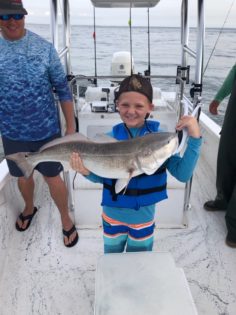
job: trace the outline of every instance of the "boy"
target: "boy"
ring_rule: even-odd
[[[90,180],[94,182],[99,182],[103,184],[103,195],[102,200],[103,212],[102,217],[103,221],[104,239],[104,252],[107,253],[140,251],[152,251],[153,245],[155,203],[167,198],[166,189],[166,168],[175,177],[179,180],[184,182],[188,181],[191,177],[199,155],[201,140],[200,131],[197,120],[190,116],[185,116],[181,118],[176,127],[177,131],[187,127],[189,137],[188,144],[183,157],[182,158],[177,154],[169,158],[159,169],[155,174],[148,176],[144,174],[135,177],[131,179],[124,195],[122,192],[114,196],[114,188],[115,180],[100,177],[92,173],[84,167],[78,153],[73,153],[70,162],[73,169],[84,175]],[[146,120],[153,109],[152,99],[153,95],[152,87],[149,81],[140,75],[133,75],[124,79],[121,83],[116,96],[116,103],[122,122],[114,127],[110,135],[118,140],[122,140],[142,136],[147,133],[154,132],[158,132],[159,126],[159,122]],[[148,205],[142,203],[142,194],[148,195],[150,202]]]

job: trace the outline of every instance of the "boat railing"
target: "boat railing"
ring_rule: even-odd
[[[54,46],[58,52],[60,58],[64,60],[65,71],[67,76],[71,75],[71,70],[70,47],[70,11],[69,0],[62,0],[64,1],[56,0],[50,0],[50,5],[51,27],[51,39]],[[68,190],[68,202],[70,211],[74,213],[74,205],[73,190],[71,187],[70,173],[68,171],[63,173],[64,177]],[[59,8],[61,8],[62,28],[62,48],[59,52],[59,43],[58,39],[59,29],[59,23],[58,19],[59,15]],[[60,113],[59,101],[56,97],[56,102],[58,110],[59,115],[59,119],[62,126],[62,116]],[[63,132],[63,127],[61,126],[62,134]]]
[[[184,99],[184,97],[186,101],[186,96],[183,95],[185,94],[186,78],[190,75],[187,73],[189,70],[187,63],[187,56],[192,56],[195,60],[195,78],[191,88],[190,92],[194,109],[201,101],[203,69],[204,42],[205,31],[204,13],[204,0],[198,0],[197,3],[198,7],[197,22],[197,33],[196,48],[196,52],[191,49],[188,44],[189,40],[189,16],[188,12],[189,8],[189,0],[182,0],[181,13],[181,38],[182,52],[181,73],[180,75],[183,80],[180,86],[180,105]],[[186,183],[185,193],[184,210],[190,209],[190,198],[192,182],[192,178],[190,181]],[[200,110],[197,117],[199,120]]]
[[[81,76],[82,75],[78,75],[74,76],[71,83],[72,83],[76,80],[86,79],[90,80],[97,79],[110,79],[112,81],[118,79],[120,80],[125,78],[124,76],[116,75],[105,75],[89,76],[85,75]],[[173,75],[153,75],[149,76],[143,76],[146,78],[150,79],[154,78],[169,79],[177,79],[177,78],[181,80],[181,78],[179,78]]]
[[[71,74],[71,70],[70,49],[70,11],[69,0],[64,0],[60,2],[59,0],[50,0],[51,22],[51,38],[52,42],[57,50],[60,58],[64,58],[65,70],[67,75]],[[58,20],[59,14],[58,9],[59,11],[59,7],[61,7],[62,29],[62,34],[59,36],[62,36],[62,47],[60,51],[59,50],[59,40],[58,42],[59,34],[59,24]]]
[[[196,59],[195,68],[195,77],[191,91],[193,107],[196,107],[201,101],[202,85],[203,63],[204,41],[205,26],[204,21],[204,0],[197,0],[198,7],[197,24],[197,30],[196,53],[188,46],[189,34],[189,19],[188,8],[189,0],[182,0],[181,13],[181,32],[182,58],[181,65],[177,76],[179,80],[179,98],[178,96],[180,110],[179,115],[183,115],[182,102],[185,94],[186,84],[189,77],[189,67],[187,64],[187,57],[188,55]],[[59,53],[60,57],[64,59],[66,73],[71,79],[70,49],[70,27],[69,0],[62,0],[62,10],[63,48]],[[58,14],[59,0],[51,0],[51,18],[52,40],[58,51]],[[189,204],[191,188],[191,180],[186,185],[186,196],[184,204],[185,209],[189,209]],[[96,83],[96,78],[111,79],[111,76],[96,76],[98,77],[91,76],[87,76],[82,79],[92,80]],[[77,75],[70,84],[80,79]],[[169,76],[156,76],[158,77],[169,78]]]

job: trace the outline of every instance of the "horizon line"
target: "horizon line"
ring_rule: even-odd
[[[217,29],[227,30],[236,29],[236,27],[225,27],[222,29],[222,27],[218,26],[207,26],[209,27],[205,27],[205,29]],[[118,27],[116,28],[124,27],[128,27],[128,25],[102,25],[96,24],[96,27]],[[150,28],[182,28],[179,26],[169,26],[158,25],[154,26],[150,26]],[[81,24],[71,23],[70,27],[71,26],[79,26],[90,27],[94,27],[93,25],[87,24]],[[26,24],[43,25],[50,25],[50,23],[29,22],[26,22]],[[134,25],[131,27],[136,28],[144,27],[147,28],[147,25]],[[196,26],[191,26],[188,28],[192,29],[192,28],[194,29],[198,27]],[[63,24],[59,23],[59,27],[60,26]]]

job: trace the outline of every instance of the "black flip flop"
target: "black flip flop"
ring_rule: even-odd
[[[28,222],[25,228],[20,227],[17,221],[16,222],[15,226],[18,231],[22,232],[28,229],[34,216],[38,210],[37,207],[34,207],[33,213],[29,215],[24,216],[22,212],[18,217],[22,222],[24,225],[24,221],[28,220]]]
[[[69,238],[76,230],[76,235],[73,241],[70,243],[66,245],[64,241],[64,245],[67,247],[73,247],[78,241],[79,237],[77,231],[75,227],[75,225],[73,225],[71,229],[67,231],[63,229],[62,232],[63,230],[63,235],[69,239]]]

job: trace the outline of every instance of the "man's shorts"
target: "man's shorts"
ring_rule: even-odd
[[[3,136],[2,137],[2,141],[5,155],[7,155],[20,152],[35,152],[39,150],[43,145],[56,138],[58,138],[61,136],[58,134],[46,139],[38,141],[18,141],[9,139]],[[44,176],[50,177],[54,177],[58,175],[63,169],[63,167],[61,163],[57,162],[41,162],[34,168],[37,170]],[[7,162],[10,174],[15,177],[20,177],[24,176],[22,172],[18,167],[14,161],[8,160],[7,161]]]

